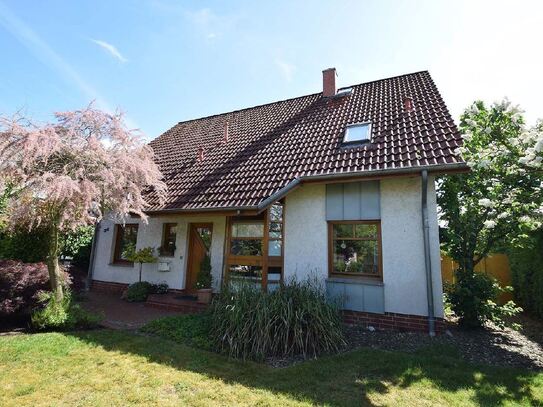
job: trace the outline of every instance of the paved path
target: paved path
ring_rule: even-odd
[[[142,303],[130,303],[120,299],[120,295],[107,293],[93,292],[92,291],[85,294],[86,299],[80,302],[81,306],[89,311],[103,314],[105,318],[102,320],[101,325],[114,329],[138,329],[150,321],[165,316],[180,314],[178,312],[147,307]]]

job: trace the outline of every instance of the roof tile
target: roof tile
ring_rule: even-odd
[[[326,99],[319,93],[231,112],[179,123],[150,143],[168,186],[168,200],[161,206],[151,194],[148,199],[151,210],[254,207],[298,177],[340,173],[406,168],[439,164],[451,164],[463,162],[454,152],[461,142],[461,137],[429,73],[424,71],[352,86],[350,95]],[[372,123],[371,145],[341,147],[345,125],[368,121]],[[414,110],[409,113],[403,112],[403,99],[406,95],[414,99]],[[225,122],[229,121],[229,140],[225,144],[223,135]],[[205,158],[201,161],[196,160],[199,147],[205,148]]]

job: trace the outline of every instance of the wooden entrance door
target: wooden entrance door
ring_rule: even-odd
[[[196,290],[195,286],[201,263],[205,256],[209,255],[212,235],[212,224],[204,224],[190,224],[189,231],[188,254],[187,269],[185,287],[185,291],[190,292],[195,292]]]

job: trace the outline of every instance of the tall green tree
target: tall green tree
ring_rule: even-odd
[[[464,142],[459,151],[471,170],[466,173],[450,175],[439,180],[438,189],[438,201],[443,229],[443,245],[448,254],[460,265],[457,275],[458,284],[464,284],[468,289],[461,292],[464,299],[476,298],[475,292],[470,292],[469,286],[478,286],[490,296],[491,286],[474,278],[474,267],[492,251],[519,240],[529,231],[541,226],[539,216],[542,201],[541,192],[541,175],[538,167],[540,162],[534,153],[537,137],[538,127],[527,129],[521,111],[506,100],[489,106],[478,100],[461,115],[460,127]],[[485,315],[474,315],[480,321],[485,319]]]

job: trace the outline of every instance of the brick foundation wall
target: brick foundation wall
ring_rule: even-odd
[[[109,282],[97,280],[92,280],[91,287],[91,291],[110,293],[117,293],[121,294],[128,286],[128,284],[121,283]]]
[[[348,324],[353,324],[366,326],[371,326],[379,330],[421,331],[426,332],[428,331],[428,320],[425,316],[391,313],[380,314],[345,310],[342,313],[344,322]],[[437,333],[445,332],[446,327],[446,322],[441,318],[435,318],[435,328]]]

